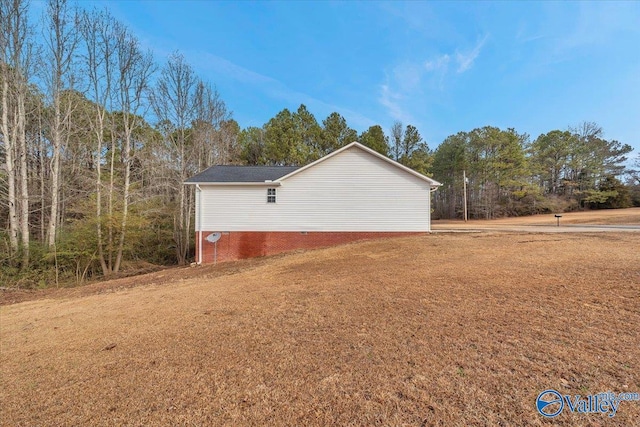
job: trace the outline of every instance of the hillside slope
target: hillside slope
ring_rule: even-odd
[[[533,404],[539,392],[551,387],[568,394],[640,391],[640,240],[637,234],[444,234],[358,243],[333,248],[236,263],[218,270],[214,267],[173,270],[171,281],[140,278],[141,286],[88,295],[67,294],[0,307],[0,424],[5,425],[396,425],[546,425]],[[640,419],[640,402],[623,402],[615,417],[605,421],[609,426],[628,426]],[[553,425],[593,425],[604,420],[603,416],[562,413]]]

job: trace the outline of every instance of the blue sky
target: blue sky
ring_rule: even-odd
[[[203,79],[215,84],[240,126],[261,126],[283,108],[295,109],[303,102],[320,123],[332,110],[341,113],[358,132],[378,123],[387,131],[395,120],[415,125],[433,149],[447,136],[456,132],[491,125],[529,133],[533,140],[541,133],[592,120],[604,127],[605,137],[627,143],[640,150],[640,2],[330,2],[114,1],[93,3],[106,6],[138,35],[144,46],[152,48],[159,63],[178,49]]]

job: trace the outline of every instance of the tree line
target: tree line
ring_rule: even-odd
[[[357,141],[419,172],[434,178],[444,185],[433,195],[434,218],[461,218],[464,210],[464,175],[467,181],[468,214],[470,218],[490,219],[507,216],[516,216],[550,212],[559,212],[590,208],[619,208],[640,205],[638,171],[625,168],[625,162],[633,147],[615,140],[605,140],[603,129],[595,123],[585,122],[566,130],[553,130],[531,141],[529,135],[488,126],[449,136],[434,150],[430,149],[415,126],[395,121],[386,135],[380,124],[372,126],[360,134],[348,126],[346,119],[334,111],[320,124],[302,104],[295,113],[285,109],[261,127],[250,127],[242,130],[238,137],[239,163],[255,165],[303,165],[315,160],[353,141]],[[627,183],[620,182],[625,176]]]
[[[44,285],[71,277],[78,281],[95,276],[109,276],[136,265],[186,263],[190,254],[193,231],[193,192],[181,183],[207,165],[232,162],[231,146],[239,131],[226,106],[214,86],[200,78],[180,53],[172,54],[164,65],[158,67],[150,51],[143,50],[136,36],[105,9],[84,10],[64,0],[49,0],[39,22],[30,22],[29,1],[0,0],[0,142],[0,197],[0,250],[1,281],[18,280],[29,286]]]
[[[595,207],[623,207],[640,202],[638,172],[625,170],[624,163],[631,146],[604,139],[601,127],[588,122],[571,129],[550,131],[531,142],[527,134],[487,127],[451,135],[433,151],[413,125],[394,122],[387,134],[379,124],[358,133],[335,111],[319,123],[303,104],[295,111],[284,109],[261,127],[240,128],[214,85],[202,79],[179,52],[172,54],[164,64],[157,64],[151,52],[143,50],[136,36],[105,9],[85,10],[64,0],[48,0],[42,18],[32,23],[27,0],[0,0],[0,248],[0,282],[30,287],[84,280],[157,265],[187,264],[193,255],[194,217],[194,188],[182,184],[189,177],[213,164],[278,165],[305,165],[355,140],[444,184],[434,197],[434,218],[460,218],[462,210],[462,172],[467,174],[470,217],[489,218]],[[626,172],[626,186],[618,180]]]
[[[519,134],[513,129],[502,130],[494,127],[485,127],[449,136],[435,150],[432,173],[444,186],[434,195],[436,216],[442,218],[460,218],[462,214],[464,193],[463,171],[466,170],[469,214],[471,218],[491,218],[569,211],[590,208],[622,208],[640,204],[638,189],[637,172],[626,170],[625,163],[632,147],[615,140],[605,140],[601,126],[591,122],[585,122],[567,130],[553,130],[531,141],[527,134]],[[626,175],[628,180],[626,185],[619,179]]]

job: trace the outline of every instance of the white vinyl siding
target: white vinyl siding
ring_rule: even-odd
[[[207,231],[430,231],[430,187],[429,183],[356,147],[344,151],[282,181],[277,190],[277,203],[266,203],[266,186],[213,186],[201,185],[202,221],[202,230]]]

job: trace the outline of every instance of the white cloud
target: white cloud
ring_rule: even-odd
[[[517,37],[517,40],[523,43],[526,43],[539,40],[544,38],[547,36],[540,34],[539,35],[525,36],[523,36]]]
[[[479,40],[471,50],[465,51],[456,50],[454,55],[445,53],[424,62],[424,70],[439,77],[438,79],[440,88],[442,88],[444,77],[448,74],[451,63],[455,61],[455,65],[457,65],[456,71],[458,74],[463,73],[471,68],[478,57],[482,49],[488,38],[488,34]]]
[[[447,53],[436,58],[431,60],[424,63],[424,68],[428,71],[447,71],[451,58]]]
[[[190,60],[200,66],[214,69],[216,71],[225,75],[232,76],[234,79],[251,84],[278,84],[277,80],[272,78],[250,70],[240,66],[224,58],[205,52],[200,52],[190,55]]]
[[[417,64],[405,62],[395,67],[393,71],[393,74],[395,81],[403,92],[409,92],[415,90],[420,87],[420,84],[423,72]]]
[[[479,40],[471,50],[465,52],[458,50],[453,53],[443,53],[421,62],[413,61],[406,61],[394,66],[391,73],[387,77],[384,83],[379,86],[379,103],[384,107],[391,118],[406,123],[418,124],[410,111],[425,111],[425,100],[430,96],[440,98],[445,89],[445,82],[450,76],[454,69],[458,75],[470,69],[480,54],[482,49],[488,38],[487,34]]]
[[[404,97],[400,92],[392,90],[387,83],[380,86],[380,94],[379,101],[387,110],[388,114],[395,120],[408,123],[414,122],[413,117],[402,108],[401,104]]]
[[[451,60],[451,56],[448,54],[443,54],[433,59],[424,62],[424,69],[431,75],[427,82],[431,88],[440,90],[440,91],[444,90],[444,84],[445,78],[448,73]]]
[[[530,30],[527,22],[521,22],[518,26],[515,36],[515,40],[520,43],[527,43],[545,38],[546,36],[542,33],[540,29],[534,30]]]
[[[305,93],[294,90],[282,82],[276,79],[245,68],[226,59],[206,52],[189,52],[189,59],[201,70],[211,69],[217,74],[222,74],[238,81],[254,86],[260,91],[272,98],[282,100],[296,107],[300,104],[305,104],[315,115],[324,110],[328,114],[335,111],[344,116],[351,125],[360,128],[366,128],[373,125],[375,121],[353,110],[323,101]],[[316,116],[319,122],[323,118]]]
[[[477,58],[489,35],[485,35],[482,39],[477,42],[474,48],[470,51],[462,53],[457,51],[456,54],[456,61],[458,65],[457,73],[462,73],[466,71],[472,67],[474,62]]]

